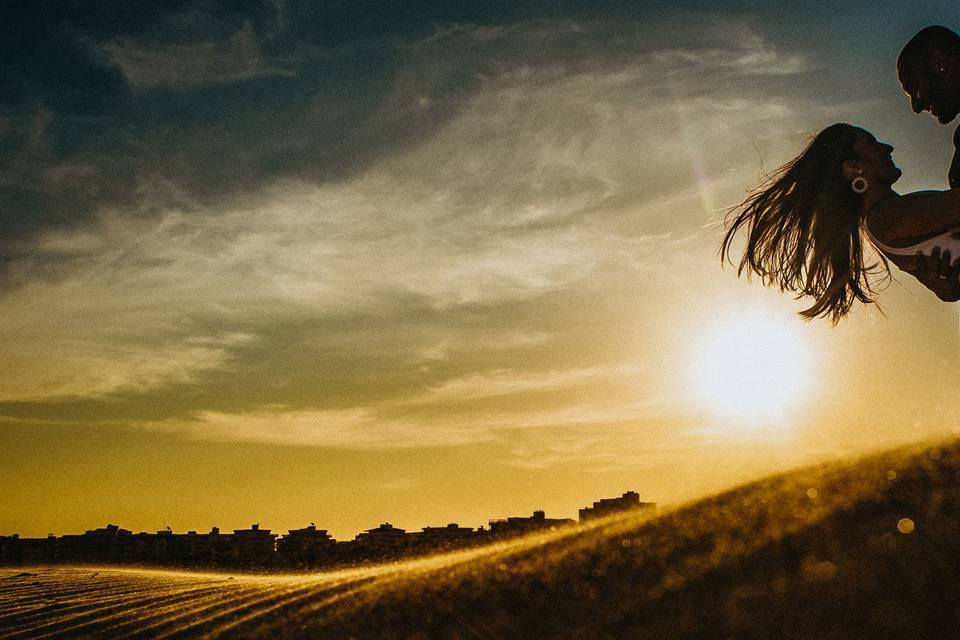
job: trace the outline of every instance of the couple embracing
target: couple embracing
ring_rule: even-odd
[[[915,277],[943,301],[960,301],[960,128],[954,138],[956,149],[949,172],[950,190],[898,194],[892,187],[902,174],[891,158],[893,147],[876,139],[868,130],[840,122],[820,131],[801,154],[775,171],[766,182],[731,213],[721,249],[722,258],[729,258],[734,235],[744,230],[748,241],[737,271],[756,274],[766,283],[814,300],[812,305],[800,314],[806,318],[829,317],[835,323],[845,316],[856,301],[873,302],[869,275],[878,265],[867,263],[866,244],[871,243],[881,256],[884,271],[890,262]],[[945,27],[931,26],[918,32],[901,51],[897,64],[898,77],[915,113],[928,112],[946,125],[960,113],[960,36]]]

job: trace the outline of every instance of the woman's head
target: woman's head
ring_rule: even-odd
[[[848,313],[854,301],[873,302],[867,277],[876,265],[864,266],[861,221],[865,212],[864,198],[877,190],[887,190],[899,177],[899,172],[890,159],[891,146],[879,143],[868,131],[845,123],[837,123],[818,133],[802,153],[769,176],[764,184],[728,214],[728,229],[721,246],[722,259],[729,258],[734,236],[742,229],[747,229],[747,246],[738,266],[738,275],[745,270],[761,277],[764,283],[797,293],[797,297],[811,296],[816,301],[800,314],[806,318],[829,316],[834,323]]]
[[[852,148],[852,157],[844,161],[842,165],[842,171],[845,177],[852,182],[856,178],[862,178],[867,181],[867,188],[875,188],[880,191],[886,190],[900,178],[902,174],[901,170],[894,164],[891,154],[894,149],[891,145],[877,141],[873,134],[865,130],[855,127],[856,135]]]

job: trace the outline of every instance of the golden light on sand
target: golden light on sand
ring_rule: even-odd
[[[694,347],[692,362],[692,391],[697,400],[714,419],[744,428],[750,428],[785,425],[792,410],[809,399],[813,386],[813,344],[803,334],[795,319],[765,313],[753,312],[730,317],[704,328]]]

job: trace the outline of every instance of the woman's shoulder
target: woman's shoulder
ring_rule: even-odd
[[[902,213],[902,200],[905,196],[895,194],[890,198],[885,199],[871,207],[864,215],[864,224],[869,234],[881,242],[887,244],[894,244],[897,239],[897,220]]]

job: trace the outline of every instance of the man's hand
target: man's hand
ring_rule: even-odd
[[[948,302],[960,301],[960,258],[953,260],[949,250],[941,253],[940,248],[936,247],[929,256],[919,253],[915,254],[916,266],[911,273],[922,283],[943,301]]]

